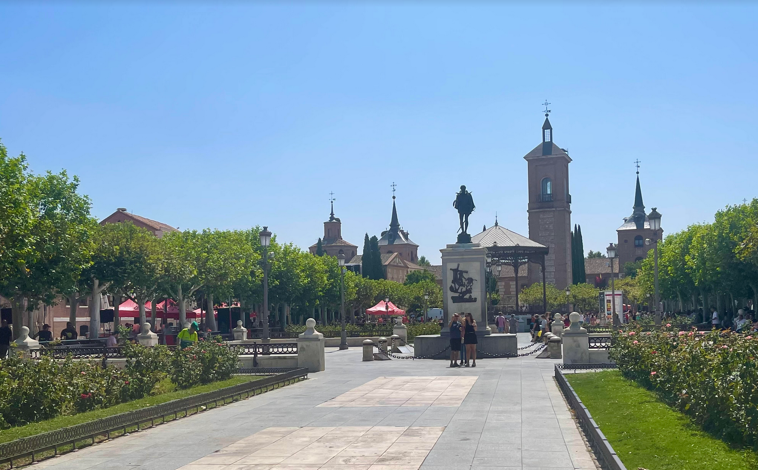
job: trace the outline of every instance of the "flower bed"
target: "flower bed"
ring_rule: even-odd
[[[229,379],[237,367],[237,356],[235,351],[209,340],[184,350],[171,351],[163,346],[149,348],[138,345],[128,344],[123,347],[126,363],[124,368],[110,366],[102,368],[99,361],[87,361],[70,359],[56,360],[44,355],[38,361],[25,360],[15,356],[0,362],[0,429],[46,420],[63,415],[69,415],[107,407],[137,399],[150,395],[161,380],[168,377],[180,388],[188,388],[197,384]]]
[[[614,334],[610,356],[617,364],[622,374],[648,388],[657,391],[670,404],[690,416],[707,430],[730,442],[755,446],[758,441],[758,338],[727,332],[711,332],[704,334],[693,331],[674,331],[668,323],[664,329],[645,333],[638,329]]]

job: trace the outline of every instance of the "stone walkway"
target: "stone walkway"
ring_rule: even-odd
[[[448,368],[448,361],[402,360],[362,363],[359,347],[345,351],[327,349],[326,372],[311,374],[309,380],[243,401],[42,462],[34,467],[59,470],[77,469],[244,470],[424,470],[496,468],[503,470],[541,470],[597,469],[553,379],[554,360],[538,360],[531,357],[512,359],[482,359],[475,368]],[[520,343],[526,344],[527,334],[519,334]]]

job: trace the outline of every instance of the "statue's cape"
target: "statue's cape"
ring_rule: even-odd
[[[471,193],[460,194],[460,192],[456,198],[456,202],[455,206],[457,210],[461,213],[469,214],[473,211],[475,207]]]

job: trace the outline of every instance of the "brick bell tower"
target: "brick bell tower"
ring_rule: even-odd
[[[563,289],[572,284],[571,227],[571,196],[569,190],[569,172],[568,165],[572,161],[566,150],[555,145],[553,141],[553,129],[549,120],[549,102],[545,101],[545,119],[542,129],[542,142],[524,157],[528,164],[528,208],[529,238],[550,248],[545,260],[546,282],[553,284],[559,289]],[[529,279],[531,283],[541,281],[540,267],[530,263]]]

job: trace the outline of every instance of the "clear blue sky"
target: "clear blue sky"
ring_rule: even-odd
[[[758,61],[758,7],[747,3],[720,4],[590,3],[572,5],[429,2],[245,4],[106,2],[32,4],[0,3],[0,136],[12,155],[25,152],[34,171],[66,169],[82,179],[82,191],[93,199],[95,216],[103,218],[119,207],[178,227],[231,229],[267,224],[280,238],[305,248],[315,242],[329,213],[328,192],[334,191],[345,238],[361,247],[364,233],[379,234],[390,222],[392,181],[397,183],[399,220],[426,256],[436,263],[445,244],[454,242],[458,218],[451,204],[460,183],[472,189],[477,206],[470,223],[475,230],[493,223],[496,210],[501,224],[527,236],[526,153],[540,142],[541,102],[550,100],[556,144],[571,150],[572,222],[582,225],[585,249],[605,249],[633,205],[634,160],[639,158],[645,204],[660,209],[667,234],[710,218],[717,209],[756,196],[756,124]]]

